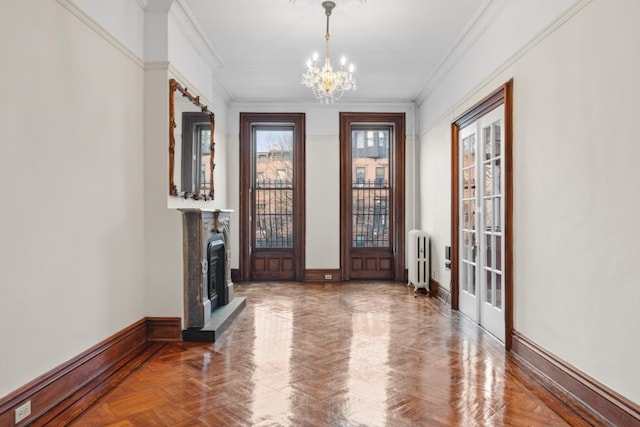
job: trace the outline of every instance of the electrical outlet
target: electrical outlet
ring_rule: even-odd
[[[16,424],[23,420],[30,415],[31,415],[31,401],[27,401],[26,403],[15,409],[15,422]]]
[[[332,279],[332,275],[330,274],[325,274],[324,277],[325,280],[330,280]]]

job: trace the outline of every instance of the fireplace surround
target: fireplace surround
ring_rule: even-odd
[[[184,301],[184,322],[183,339],[189,341],[214,341],[227,327],[245,304],[245,298],[234,298],[234,286],[231,279],[229,223],[231,211],[223,210],[183,209],[183,245]]]

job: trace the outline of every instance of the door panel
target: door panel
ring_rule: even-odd
[[[394,260],[391,251],[382,252],[378,251],[367,253],[363,250],[353,251],[351,258],[351,278],[360,280],[363,279],[369,279],[392,280],[394,272],[393,271]]]
[[[513,302],[513,261],[514,257],[513,236],[513,81],[508,81],[503,85],[454,120],[451,126],[452,143],[451,148],[452,173],[451,244],[451,304],[453,309],[459,309],[471,317],[503,341],[506,349],[510,350],[512,345],[514,309]],[[474,144],[462,141],[474,134]]]
[[[505,323],[503,290],[503,258],[504,250],[503,237],[504,227],[503,220],[505,216],[503,199],[504,177],[502,170],[504,128],[503,124],[504,109],[501,105],[459,130],[459,168],[458,188],[460,213],[459,246],[459,308],[466,315],[487,329],[504,342]]]
[[[240,198],[241,233],[240,242],[240,277],[241,281],[254,280],[293,280],[302,281],[304,276],[304,223],[305,219],[304,200],[304,113],[241,113],[240,152],[241,193]]]
[[[258,252],[254,252],[251,257],[251,280],[293,280],[295,271],[294,262],[294,258],[290,251],[262,251]]]
[[[351,131],[351,155],[352,173],[350,186],[352,205],[351,228],[353,230],[351,246],[351,278],[356,279],[393,279],[393,254],[391,248],[392,230],[389,223],[389,199],[391,188],[389,180],[392,136],[392,127],[388,125],[372,125],[353,125]]]
[[[477,288],[476,259],[477,252],[476,215],[476,185],[477,181],[476,172],[477,130],[475,125],[470,125],[460,130],[460,172],[461,176],[459,180],[460,186],[459,193],[462,197],[459,204],[461,208],[460,217],[462,218],[461,225],[459,246],[462,250],[459,258],[460,284],[459,302],[461,311],[475,322],[479,321]]]
[[[483,173],[480,198],[483,207],[480,211],[480,237],[482,252],[480,259],[480,281],[481,287],[480,324],[504,342],[504,308],[502,294],[503,282],[502,260],[504,252],[503,241],[504,223],[503,225],[504,212],[503,195],[502,190],[504,177],[501,170],[503,156],[503,125],[504,107],[498,107],[478,120],[482,138],[481,145],[483,153],[480,169]]]
[[[293,124],[253,124],[252,129],[252,185],[251,189],[253,212],[251,224],[252,241],[251,262],[251,280],[295,280],[295,270],[292,262],[294,257],[293,242],[296,236],[293,228],[294,214],[294,189],[296,185],[293,166],[295,129]]]
[[[403,113],[340,113],[341,215],[341,266],[345,280],[353,279],[364,280],[391,280],[402,281],[404,273],[404,244],[405,227],[404,223],[405,153],[405,118]]]

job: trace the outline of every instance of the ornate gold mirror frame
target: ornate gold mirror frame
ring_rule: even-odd
[[[169,79],[169,86],[170,90],[169,95],[169,188],[169,195],[200,200],[214,200],[214,186],[215,148],[214,135],[215,121],[214,114],[208,109],[207,105],[201,104],[199,96],[195,96],[191,93],[174,79]],[[175,151],[176,139],[174,132],[176,127],[175,104],[175,95],[176,91],[181,93],[186,98],[203,113],[208,115],[210,122],[210,142],[209,146],[210,154],[208,168],[208,185],[201,185],[197,191],[187,191],[183,190],[179,191],[175,183],[174,173],[175,169]],[[180,183],[183,188],[185,183]],[[181,138],[182,143],[184,143],[183,139]],[[201,161],[201,159],[196,160]]]

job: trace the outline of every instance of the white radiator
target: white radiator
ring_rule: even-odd
[[[414,285],[416,292],[419,287],[428,289],[430,265],[429,264],[429,237],[427,231],[417,230],[411,230],[408,234],[408,282],[407,286]]]

